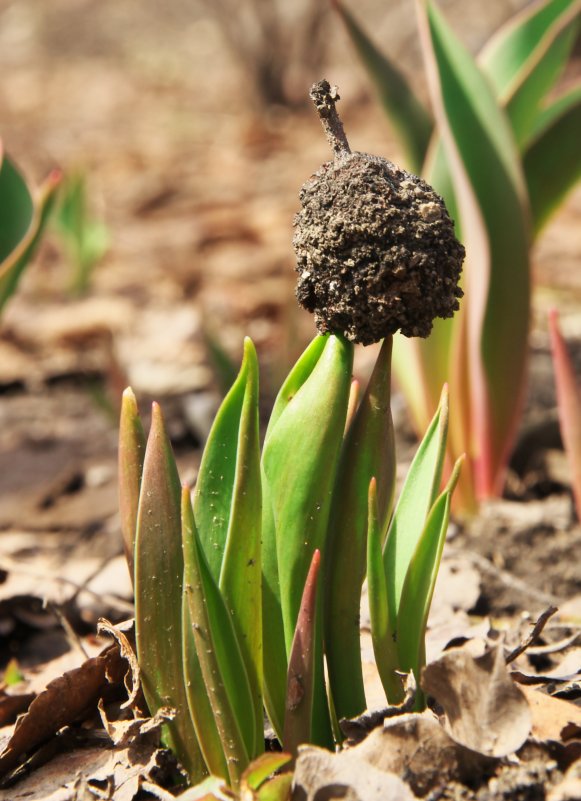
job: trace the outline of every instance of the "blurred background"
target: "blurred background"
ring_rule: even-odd
[[[3,531],[1,570],[24,562],[34,550],[34,568],[11,572],[0,588],[0,602],[10,602],[46,582],[45,594],[63,603],[82,585],[98,596],[115,585],[121,594],[129,592],[118,539],[116,472],[116,418],[121,389],[131,383],[145,411],[152,397],[162,401],[185,477],[193,481],[197,463],[192,453],[204,441],[212,415],[239,361],[243,335],[252,336],[260,354],[264,403],[268,405],[288,367],[314,332],[311,320],[294,302],[292,227],[300,186],[330,154],[307,95],[311,83],[325,76],[341,90],[340,110],[352,148],[398,160],[401,153],[331,2],[268,0],[0,0],[0,132],[5,148],[35,186],[56,166],[77,181],[90,243],[85,259],[55,221],[3,317],[0,332],[0,527]],[[581,286],[579,218],[581,191],[577,188],[544,233],[536,251],[534,268],[541,308],[558,293],[561,305],[579,304]],[[412,0],[360,0],[347,5],[425,95]],[[495,28],[525,3],[521,0],[440,0],[443,11],[467,46],[475,53]],[[359,355],[362,371],[372,358],[371,348]],[[95,598],[84,593],[87,621]],[[59,538],[44,537],[39,561],[39,531]],[[59,564],[60,579],[46,577]]]

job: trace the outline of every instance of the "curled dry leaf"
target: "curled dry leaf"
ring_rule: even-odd
[[[555,682],[559,683],[581,681],[581,648],[577,647],[569,651],[557,666],[549,670],[544,671],[541,673],[519,669],[512,672],[513,678],[521,684],[538,684],[550,682]]]
[[[153,717],[116,720],[110,720],[101,698],[98,704],[98,710],[104,727],[111,740],[116,746],[125,747],[135,741],[143,739],[148,735],[154,735],[152,739],[159,745],[159,731],[162,724],[172,717],[172,711],[168,708],[161,708]]]
[[[123,708],[127,707],[144,706],[144,704],[138,704],[141,692],[140,670],[135,651],[134,641],[135,637],[135,625],[133,619],[114,625],[102,617],[98,622],[97,630],[99,634],[107,634],[114,638],[118,646],[120,654],[128,663],[129,669],[125,676],[124,681],[128,694],[128,700],[123,704]]]
[[[497,761],[474,751],[454,741],[429,711],[421,714],[407,714],[385,721],[384,728],[376,729],[360,744],[346,752],[381,770],[404,776],[415,794],[421,796],[449,781],[467,781],[491,768]]]
[[[355,749],[348,750],[335,754],[313,746],[301,746],[296,764],[291,797],[294,801],[313,801],[325,798],[347,798],[351,801],[413,801],[414,797],[408,786],[396,775],[377,768],[355,755]]]
[[[78,668],[68,671],[48,684],[45,690],[38,695],[31,704],[27,712],[18,719],[11,737],[0,755],[0,776],[4,775],[18,764],[22,756],[29,752],[65,726],[84,717],[96,708],[96,704],[108,684],[119,682],[123,679],[126,669],[126,663],[115,643],[98,656],[88,659]]]
[[[441,705],[445,713],[445,725],[452,738],[459,743],[486,756],[501,757],[513,753],[521,747],[529,735],[532,721],[531,711],[524,695],[512,680],[506,668],[502,648],[495,648],[474,659],[465,649],[458,648],[449,651],[423,670],[421,684],[423,689]]]

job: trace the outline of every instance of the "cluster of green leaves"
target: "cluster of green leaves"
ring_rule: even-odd
[[[218,412],[205,447],[193,495],[188,487],[182,487],[159,407],[154,405],[147,444],[132,391],[125,391],[120,432],[120,504],[125,546],[135,585],[137,650],[145,696],[152,712],[171,707],[165,736],[194,782],[208,772],[238,787],[245,768],[264,751],[264,707],[283,747],[292,754],[302,741],[330,745],[340,737],[336,721],[366,709],[359,638],[359,609],[363,579],[368,572],[374,649],[388,699],[398,703],[402,694],[398,670],[420,672],[424,659],[425,626],[448,524],[450,500],[460,465],[440,494],[448,419],[446,390],[411,467],[394,512],[395,465],[393,427],[390,408],[391,338],[383,343],[370,381],[360,400],[352,377],[353,344],[338,336],[316,337],[289,373],[275,402],[261,451],[259,440],[258,367],[254,345],[246,338],[241,370]],[[330,687],[325,687],[325,659]]]
[[[577,81],[560,93],[554,92],[573,49],[581,23],[580,0],[542,0],[527,7],[495,33],[475,60],[455,35],[433,0],[415,0],[422,48],[433,114],[414,93],[404,75],[378,48],[343,5],[335,4],[357,51],[372,80],[406,154],[410,169],[423,175],[444,198],[467,250],[464,280],[465,299],[453,320],[437,321],[427,341],[398,339],[393,363],[419,431],[424,430],[437,401],[441,385],[448,380],[454,412],[450,433],[451,454],[467,453],[467,462],[458,488],[463,507],[473,509],[477,500],[500,492],[521,409],[526,365],[530,309],[530,258],[532,243],[581,174],[581,149],[578,144],[581,115],[581,82]]]
[[[36,248],[53,206],[58,186],[61,180],[60,173],[53,171],[34,198],[19,170],[4,152],[0,141],[0,313],[7,302],[16,290],[19,281]]]

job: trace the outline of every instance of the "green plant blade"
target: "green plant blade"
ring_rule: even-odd
[[[287,649],[290,654],[302,592],[314,550],[318,548],[324,553],[331,495],[345,423],[351,380],[353,345],[340,337],[330,336],[314,369],[281,414],[266,440],[263,457],[264,475],[269,488],[277,536],[277,557],[279,573],[281,603]]]
[[[9,157],[3,153],[0,140],[0,200],[2,204],[2,213],[0,217],[0,264],[6,259],[27,234],[34,217],[34,202],[24,179]]]
[[[427,516],[437,496],[441,481],[445,453],[448,424],[448,393],[446,385],[443,390],[439,407],[417,451],[407,474],[388,532],[383,554],[384,571],[387,581],[388,605],[393,628],[398,618],[402,590],[411,559],[423,530]],[[392,635],[397,634],[392,627]]]
[[[314,370],[329,341],[329,336],[316,335],[299,358],[286,378],[277,395],[269,421],[265,438],[265,446],[273,430],[281,415]]]
[[[202,673],[195,642],[187,595],[184,593],[182,605],[182,642],[184,679],[188,701],[188,705],[204,761],[211,775],[218,776],[228,780],[228,767],[222,746],[222,740],[220,736]]]
[[[398,615],[397,630],[397,641],[398,659],[401,670],[406,672],[413,671],[419,686],[419,680],[425,652],[424,643],[428,617],[448,527],[451,496],[458,479],[462,461],[458,459],[447,486],[432,506],[422,533],[410,562],[404,583]]]
[[[291,790],[293,779],[293,774],[289,772],[276,776],[264,783],[256,793],[256,801],[288,801],[291,797]]]
[[[220,735],[209,698],[197,653],[187,595],[184,591],[182,602],[182,635],[183,669],[184,680],[190,714],[193,723],[204,760],[210,774],[228,780],[229,774]]]
[[[250,338],[244,340],[244,355],[239,375],[218,411],[205,447],[195,491],[194,514],[202,546],[212,575],[230,612],[244,660],[253,698],[254,728],[254,743],[247,744],[250,758],[263,751],[262,675],[263,671],[261,602],[261,487],[258,407],[258,366],[256,352]]]
[[[577,83],[545,109],[539,117],[536,137],[530,143],[524,156],[523,163],[528,189],[535,232],[539,233],[568,192],[581,177],[581,149],[578,142],[581,125],[581,83]]]
[[[512,18],[491,38],[480,54],[478,62],[491,81],[500,104],[505,107],[518,143],[522,145],[527,142],[536,116],[547,93],[554,85],[564,68],[573,46],[578,31],[581,6],[578,0],[548,0],[523,10]]]
[[[189,712],[183,678],[182,657],[182,616],[183,564],[180,515],[180,484],[175,462],[159,406],[153,404],[152,421],[144,459],[143,472],[137,519],[137,530],[135,546],[135,618],[137,653],[145,697],[152,715],[163,707],[171,706],[175,711],[175,718],[164,725],[166,741],[176,754],[193,781],[198,781],[205,773],[205,767]]]
[[[244,379],[244,391],[239,408],[239,422],[236,454],[228,454],[229,430],[221,431],[217,422],[210,435],[206,448],[217,448],[218,458],[212,460],[214,469],[221,464],[222,457],[234,458],[236,468],[232,487],[228,527],[219,583],[220,591],[231,614],[252,690],[254,715],[254,745],[250,751],[251,758],[262,752],[264,747],[262,686],[263,682],[262,623],[261,524],[262,505],[261,490],[258,400],[258,366],[256,352],[250,338],[245,338],[241,375]],[[214,491],[220,492],[220,484],[213,481]]]
[[[506,117],[498,106],[488,83],[467,51],[455,36],[434,4],[418,0],[419,23],[431,94],[452,172],[462,218],[462,230],[467,253],[465,312],[467,316],[466,329],[470,350],[470,391],[472,410],[473,442],[466,443],[466,451],[474,460],[478,493],[482,498],[495,494],[500,488],[522,401],[527,349],[530,297],[529,254],[529,217],[526,194],[517,151]],[[516,387],[514,392],[506,392],[506,386]]]
[[[313,703],[315,678],[317,597],[317,592],[320,563],[320,550],[314,551],[304,587],[289,659],[285,716],[283,739],[283,748],[295,757],[299,745],[311,742],[312,734]]]
[[[120,421],[118,461],[119,475],[119,502],[122,534],[125,554],[132,582],[134,581],[134,555],[137,517],[144,456],[146,440],[137,405],[135,396],[130,387],[123,392]]]
[[[396,704],[403,699],[403,689],[401,681],[395,672],[398,668],[397,646],[391,634],[395,627],[390,618],[387,583],[382,554],[382,532],[377,505],[377,493],[375,479],[371,479],[369,487],[368,500],[367,570],[368,592],[372,641],[378,672],[389,703]]]
[[[375,45],[348,10],[339,1],[335,0],[334,4],[361,61],[366,69],[381,102],[392,124],[406,155],[409,169],[415,172],[419,172],[423,163],[432,132],[433,125],[429,112],[415,95],[403,74]]]
[[[376,477],[380,526],[385,533],[392,508],[395,485],[395,440],[390,406],[392,337],[383,341],[368,387],[343,441],[330,514],[325,575],[325,645],[330,687],[335,711],[338,718],[350,718],[364,712],[366,705],[362,671],[359,616],[362,585],[366,570],[366,543],[368,520],[367,492],[371,478]]]
[[[549,314],[549,325],[560,425],[563,443],[571,471],[571,484],[578,518],[581,518],[581,393],[570,354],[561,333],[558,321],[558,312],[553,308]]]
[[[246,396],[254,393],[256,378],[256,355],[251,340],[245,339],[243,362],[237,378],[218,410],[204,450],[195,489],[193,506],[196,525],[209,567],[215,582],[220,583],[228,540],[233,506],[238,502],[237,489],[242,474],[247,468],[243,460],[247,453],[239,453],[241,441],[247,433],[244,427],[249,425],[253,413],[250,408],[251,402]],[[241,420],[245,409],[245,421]]]
[[[554,25],[577,4],[579,0],[542,0],[544,1],[529,5],[513,16],[491,36],[478,57],[479,63],[491,82],[496,95],[501,99],[509,96],[514,91],[513,87],[521,83],[529,65],[529,61]]]
[[[249,747],[254,747],[253,703],[245,666],[231,617],[209,568],[197,532],[188,489],[182,491],[182,527],[185,576],[184,588],[192,623],[192,632],[201,671],[226,760],[230,780],[233,786],[237,787],[242,773],[249,763]]]
[[[277,532],[286,532],[284,537],[291,538],[301,557],[310,558],[308,554],[300,554],[302,534],[299,516],[293,517],[291,493],[286,490],[300,478],[303,496],[309,489],[309,479],[302,475],[301,454],[285,463],[297,444],[296,431],[302,431],[299,444],[306,453],[304,464],[311,477],[317,470],[322,471],[325,487],[330,488],[332,479],[327,474],[327,468],[334,474],[335,464],[325,465],[316,460],[321,456],[316,440],[309,449],[308,438],[312,427],[316,426],[311,417],[309,405],[313,395],[316,399],[313,408],[321,424],[316,432],[319,436],[327,430],[327,414],[334,417],[332,436],[338,439],[332,446],[338,450],[342,434],[339,430],[340,422],[336,420],[338,404],[347,405],[343,383],[348,384],[350,376],[343,375],[338,397],[328,393],[323,399],[316,398],[320,386],[324,387],[329,375],[336,386],[327,350],[331,344],[330,352],[337,354],[337,345],[330,337],[316,336],[294,366],[277,396],[266,434],[263,451],[262,468],[263,515],[262,522],[263,614],[263,640],[265,672],[264,687],[265,704],[274,729],[281,738],[283,733],[288,652],[282,613],[277,546]],[[281,419],[288,413],[294,414],[299,402],[297,428],[293,429],[292,421],[286,429],[284,437],[277,437],[273,447],[271,441]],[[279,505],[285,495],[290,507],[282,510],[292,523],[288,531],[281,520]],[[324,522],[318,514],[316,532],[319,537]],[[301,402],[305,387],[308,396]],[[270,485],[273,477],[275,484],[274,492]],[[303,586],[307,571],[301,581]],[[278,509],[275,520],[275,504]]]
[[[85,175],[79,171],[74,171],[65,176],[54,215],[55,227],[70,257],[74,269],[71,284],[71,290],[79,295],[88,289],[92,269],[108,249],[110,240],[109,232],[105,224],[91,215],[87,199],[87,183]]]
[[[56,171],[51,173],[39,191],[38,196],[33,199],[20,173],[4,153],[0,141],[0,201],[2,205],[0,216],[0,312],[15,290],[22,274],[33,254],[52,209],[62,175]]]
[[[253,761],[243,773],[241,783],[241,794],[247,788],[252,791],[257,791],[273,773],[288,764],[291,760],[291,755],[283,752],[279,753],[271,752],[262,755]]]

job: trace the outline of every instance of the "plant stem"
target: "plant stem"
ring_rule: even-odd
[[[310,94],[324,129],[327,139],[336,159],[343,159],[350,155],[351,151],[343,126],[336,109],[336,102],[340,97],[336,86],[331,87],[327,80],[322,80],[311,87]]]

